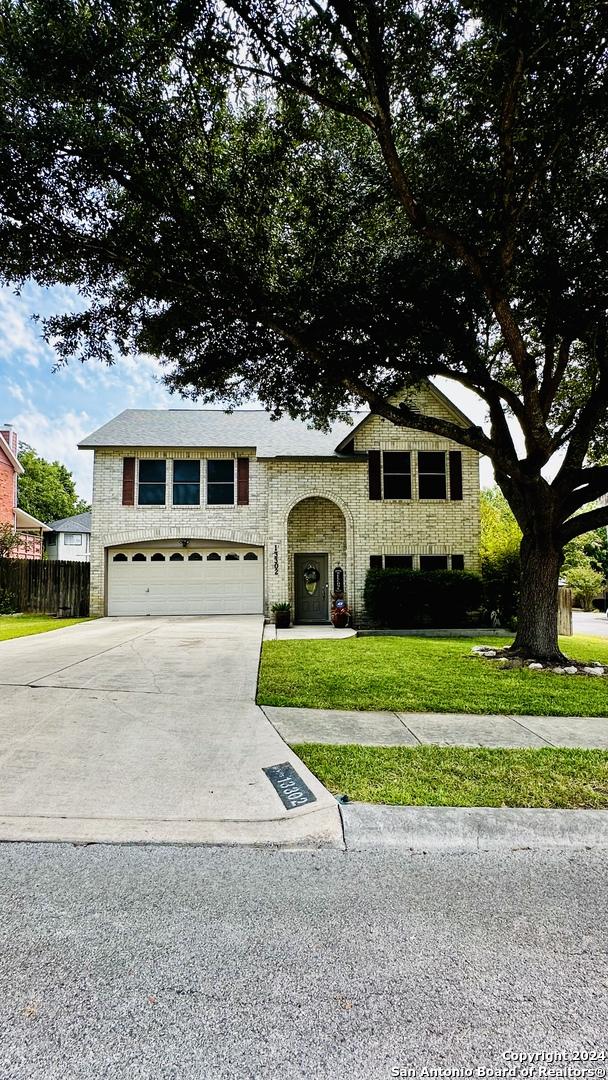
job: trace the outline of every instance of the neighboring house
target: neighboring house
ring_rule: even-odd
[[[45,548],[48,560],[89,561],[90,555],[91,512],[85,512],[71,517],[55,521],[50,524],[51,531],[45,538]]]
[[[290,600],[297,622],[328,622],[331,591],[341,580],[356,623],[364,619],[363,588],[369,566],[479,569],[479,463],[477,453],[444,439],[394,425],[374,415],[360,413],[326,433],[285,417],[273,422],[265,411],[126,410],[79,444],[95,450],[91,559],[91,613],[115,615],[269,613],[272,602]],[[464,426],[471,423],[445,396],[429,384],[418,394],[418,407]]]
[[[43,535],[50,530],[47,525],[19,508],[17,504],[17,479],[24,471],[18,459],[18,437],[11,425],[5,424],[0,431],[0,524],[9,524],[14,531],[21,535],[21,544],[11,552],[11,558],[32,559],[42,559]]]

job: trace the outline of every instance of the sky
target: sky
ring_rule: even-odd
[[[43,316],[76,309],[80,304],[77,294],[64,288],[43,289],[28,283],[18,295],[9,288],[0,289],[0,423],[12,423],[21,441],[32,445],[42,457],[63,462],[73,472],[79,495],[90,502],[92,482],[92,451],[77,450],[78,441],[127,408],[195,408],[196,404],[168,391],[161,383],[159,362],[149,356],[119,358],[113,367],[91,362],[72,361],[65,367],[53,372],[57,358],[52,348],[43,341],[39,325],[31,319],[34,313]],[[468,390],[440,379],[441,388],[478,424],[484,423],[482,404]],[[488,461],[482,461],[482,484],[492,483],[492,473]]]

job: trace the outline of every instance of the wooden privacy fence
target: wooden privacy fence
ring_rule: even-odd
[[[559,587],[559,594],[558,621],[558,632],[560,635],[571,636],[573,633],[572,608],[572,590],[568,587]]]
[[[90,564],[85,562],[6,559],[0,559],[0,594],[5,592],[14,595],[17,610],[31,613],[54,614],[63,617],[80,617],[89,615],[89,592]]]

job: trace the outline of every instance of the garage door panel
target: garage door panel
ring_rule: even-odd
[[[174,561],[169,560],[170,551],[164,550],[165,560],[151,560],[152,550],[146,560],[133,562],[131,552],[127,553],[127,561],[113,561],[113,551],[109,552],[108,573],[108,615],[249,614],[261,613],[263,609],[263,561],[259,550],[257,560],[206,560],[204,551],[202,560]]]

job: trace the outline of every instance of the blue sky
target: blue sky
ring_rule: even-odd
[[[122,359],[112,368],[99,364],[74,362],[56,372],[52,370],[56,360],[53,350],[42,340],[39,325],[30,318],[34,312],[45,315],[78,307],[78,297],[67,289],[59,288],[44,290],[33,285],[26,285],[18,296],[10,289],[0,289],[0,423],[13,423],[21,441],[29,443],[46,459],[63,461],[74,474],[80,496],[91,498],[92,452],[77,450],[77,441],[126,408],[147,408],[192,407],[192,403],[168,393],[159,380],[160,366],[152,357]]]
[[[17,296],[11,288],[0,289],[0,423],[13,423],[21,441],[29,443],[46,459],[62,461],[74,474],[79,494],[89,501],[91,497],[92,452],[77,450],[78,441],[126,408],[194,408],[194,402],[168,393],[160,381],[160,366],[154,358],[146,356],[118,360],[113,367],[89,362],[85,364],[75,361],[56,372],[52,370],[56,360],[54,352],[42,339],[39,325],[32,320],[32,314],[48,315],[79,307],[78,295],[61,287],[46,290],[28,283]],[[445,380],[438,380],[443,390],[477,423],[483,423],[483,409],[471,393]],[[482,484],[492,483],[492,475],[488,461],[482,463]]]

